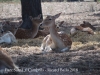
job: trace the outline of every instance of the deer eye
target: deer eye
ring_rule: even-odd
[[[49,20],[52,20],[50,17]]]

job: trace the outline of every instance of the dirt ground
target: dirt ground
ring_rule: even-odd
[[[83,2],[78,3],[76,2],[73,2],[69,3],[42,3],[42,6],[44,18],[47,14],[51,14],[53,15],[57,13],[62,12],[61,17],[58,18],[60,19],[57,19],[56,23],[58,23],[63,20],[65,21],[65,24],[63,24],[67,27],[61,29],[62,31],[62,29],[69,34],[70,27],[81,24],[84,20],[89,22],[96,27],[96,34],[94,35],[88,35],[88,34],[83,32],[79,32],[76,36],[72,37],[71,37],[73,42],[71,50],[67,52],[61,53],[50,53],[42,54],[40,48],[42,41],[44,37],[40,37],[35,39],[26,39],[28,40],[22,39],[23,40],[17,39],[19,43],[7,44],[0,44],[2,48],[8,52],[17,66],[19,66],[21,70],[25,70],[27,72],[31,71],[32,72],[30,75],[69,75],[99,75],[100,71],[100,27],[99,29],[100,23],[100,4],[98,4],[94,2]],[[21,17],[21,9],[20,4],[14,4],[10,3],[8,4],[4,3],[6,4],[0,4],[0,18],[2,19],[7,18],[5,19],[17,17]],[[8,13],[5,12],[9,11],[8,12]]]

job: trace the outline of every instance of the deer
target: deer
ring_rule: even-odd
[[[88,22],[87,21],[83,21],[83,22],[84,23],[79,25],[85,28],[89,27],[93,30],[96,30],[96,28]]]
[[[3,50],[0,46],[0,75],[33,75],[33,73],[29,72],[25,71],[27,72],[22,72],[22,71],[13,61],[13,60],[6,50]]]
[[[3,29],[4,32],[11,31],[15,36],[16,32],[22,23],[22,21],[16,22],[12,21],[14,22],[8,21],[4,21],[3,23],[2,21]]]
[[[12,32],[8,31],[7,32],[3,32],[1,36],[0,37],[0,43],[5,43],[9,44],[13,43],[17,43],[16,37],[14,36]]]
[[[42,19],[40,19],[41,15],[37,15],[39,16],[32,18],[34,17],[30,16],[30,20],[32,21],[32,29],[28,29],[18,28],[17,33],[16,31],[15,37],[19,39],[26,39],[33,38],[37,35],[39,28],[40,24],[42,21]]]
[[[15,69],[16,71],[19,70],[18,66],[16,66],[9,54],[8,55],[7,51],[3,50],[0,46],[0,70],[11,69]],[[1,72],[0,74],[2,74]]]
[[[96,33],[93,31],[97,29],[96,28],[92,26],[89,22],[83,21],[83,24],[81,24],[78,26],[73,27],[70,31],[71,36],[72,35],[75,35],[77,30],[85,32],[88,32],[88,34],[92,34],[92,35]]]
[[[12,33],[13,32],[7,31],[9,32],[4,32],[3,27],[2,23],[1,25],[0,23],[0,43],[5,43],[9,44],[13,43],[17,43],[17,41],[15,37]]]
[[[43,40],[41,46],[41,50],[44,52],[42,53],[49,52],[53,52],[51,51],[58,52],[64,52],[69,51],[70,47],[71,49],[72,42],[71,38],[65,33],[63,31],[59,32],[58,32],[56,27],[55,20],[62,14],[60,13],[57,14],[53,16],[51,15],[47,15],[47,17],[41,22],[40,26],[44,27],[48,27],[49,29],[50,34],[47,35]]]

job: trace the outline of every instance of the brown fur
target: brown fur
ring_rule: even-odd
[[[92,29],[92,30],[96,30],[97,29],[88,22],[84,21],[82,22],[84,23],[79,25],[84,28],[88,27]]]
[[[70,33],[71,35],[75,35],[76,34],[76,30],[83,31],[84,32],[88,32],[90,34],[94,34],[94,31],[96,28],[92,26],[89,22],[83,21],[83,24],[80,24],[80,26],[76,26],[71,29]]]
[[[65,33],[61,32],[63,33],[60,33],[58,32],[59,35],[63,41],[66,41],[64,43],[65,45],[70,47],[72,45],[72,41],[70,37]],[[67,38],[64,38],[65,37]]]
[[[48,29],[50,33],[50,34],[45,37],[41,46],[41,50],[45,51],[43,52],[53,50],[58,52],[62,52],[67,51],[71,48],[72,42],[71,38],[65,33],[61,31],[62,32],[58,32],[58,29],[56,28],[55,21],[60,15],[62,13],[58,13],[60,14],[57,14],[53,16],[50,15],[46,17],[47,18],[43,20],[41,24],[43,27],[47,27],[50,29]],[[62,21],[61,25],[63,23]]]
[[[16,38],[20,39],[24,39],[33,38],[37,35],[39,27],[39,25],[42,20],[43,19],[37,18],[39,17],[33,18],[31,16],[32,25],[32,29],[27,29],[19,28],[17,31],[15,35]]]
[[[5,50],[2,50],[1,46],[0,48],[0,62],[2,62],[2,65],[0,67],[0,69],[8,68],[11,69],[17,68],[16,67],[12,59],[9,55]],[[4,68],[1,67],[2,66],[4,66]]]
[[[16,32],[18,28],[22,23],[22,21],[16,22],[6,21],[1,24],[3,24],[3,28],[4,32],[10,31],[15,35]]]
[[[49,34],[48,28],[47,27],[42,30],[39,30],[36,36],[34,37],[36,38],[41,36],[45,36]]]
[[[89,27],[85,27],[85,28],[81,26],[75,26],[76,29],[81,31],[88,32],[90,34],[94,34],[94,31]],[[83,30],[86,29],[85,31]]]

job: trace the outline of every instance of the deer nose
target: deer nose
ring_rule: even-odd
[[[42,23],[40,23],[40,26],[42,26]]]
[[[42,25],[42,23],[40,23],[39,29],[42,30],[44,29]]]
[[[18,29],[16,26],[15,29]]]

